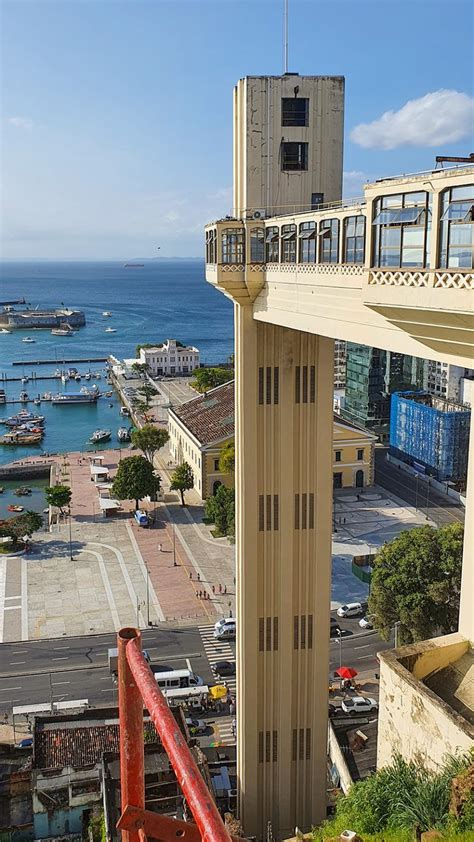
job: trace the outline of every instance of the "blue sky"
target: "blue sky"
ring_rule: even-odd
[[[97,259],[155,256],[158,244],[162,255],[195,256],[201,254],[204,222],[230,210],[232,170],[232,87],[239,77],[255,74],[282,73],[283,0],[130,0],[124,3],[113,0],[3,0],[2,179],[2,256],[8,258]],[[463,0],[375,0],[290,0],[290,70],[305,74],[333,74],[346,76],[346,136],[345,149],[346,195],[359,195],[364,180],[432,167],[435,154],[468,154],[472,149],[473,16],[471,3]]]

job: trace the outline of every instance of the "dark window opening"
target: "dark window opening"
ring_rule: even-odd
[[[275,405],[279,403],[279,367],[275,367],[274,370],[274,390],[273,401]]]
[[[308,170],[308,143],[304,142],[281,142],[281,167],[282,171],[304,171]]]
[[[362,460],[364,459],[364,450],[362,449],[358,449],[357,452],[357,460],[361,461]]]
[[[259,367],[258,374],[258,401],[261,406],[264,402],[264,371],[263,367]]]
[[[342,457],[342,454],[340,450],[336,451],[335,452],[335,461],[337,462],[341,462],[342,460],[341,455]]]
[[[282,98],[282,126],[308,126],[309,108],[309,99],[304,97],[300,98],[292,97],[294,98]]]
[[[324,193],[318,192],[316,193],[312,193],[311,204],[311,208],[312,210],[316,209],[321,205],[323,204],[324,200]]]
[[[334,489],[338,489],[342,488],[342,473],[338,472],[333,474],[333,487]]]

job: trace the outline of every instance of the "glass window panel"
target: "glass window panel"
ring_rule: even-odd
[[[420,227],[416,226],[412,227],[411,226],[403,229],[403,246],[422,246],[424,242],[424,227]]]
[[[474,183],[473,185],[469,185],[457,187],[452,188],[451,193],[451,200],[468,199],[474,200]]]
[[[383,248],[389,246],[394,247],[400,247],[401,237],[401,228],[399,227],[381,228],[381,247]]]
[[[472,249],[460,247],[456,247],[449,250],[448,265],[449,268],[472,268],[473,262],[473,253]]]
[[[271,242],[278,238],[278,228],[276,227],[271,227],[267,229],[266,240],[266,242]]]
[[[421,217],[424,216],[424,211],[417,207],[413,207],[411,208],[406,208],[402,209],[397,212],[396,217],[394,221],[398,223],[413,223],[421,221]]]
[[[357,219],[356,228],[356,234],[359,235],[363,236],[365,232],[365,217],[360,215]]]
[[[425,205],[426,201],[426,196],[427,196],[426,192],[417,192],[415,193],[410,193],[404,194],[404,206],[406,207],[416,205]]]
[[[464,220],[467,215],[471,210],[472,206],[472,202],[452,202],[449,206],[445,211],[442,218],[444,220],[448,219],[453,221],[458,220]]]
[[[387,225],[395,223],[397,219],[398,215],[398,211],[394,210],[382,210],[375,218],[373,222],[374,225]]]
[[[401,266],[406,267],[419,267],[423,266],[424,252],[422,248],[402,248],[402,259]]]
[[[400,265],[400,258],[399,249],[395,250],[383,249],[380,255],[380,266],[397,267]]]
[[[395,195],[382,197],[382,208],[402,207],[402,194],[397,194]]]
[[[351,237],[355,236],[356,228],[356,221],[354,217],[349,217],[351,218],[346,219],[346,235],[347,237]]]
[[[452,224],[450,228],[450,245],[464,245],[473,243],[474,239],[474,226],[471,224]]]

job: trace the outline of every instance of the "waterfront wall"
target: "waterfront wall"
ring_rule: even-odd
[[[11,479],[46,478],[50,479],[51,463],[45,464],[29,464],[4,466],[0,467],[0,479],[6,480]]]

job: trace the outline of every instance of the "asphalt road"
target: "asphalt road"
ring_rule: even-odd
[[[67,701],[86,698],[93,705],[117,704],[117,690],[108,669],[108,648],[115,646],[115,635],[95,636],[1,644],[0,649],[0,715],[11,711],[11,707],[19,705],[48,703],[53,695],[53,701]],[[142,632],[144,646],[150,653],[153,670],[165,665],[185,669],[189,660],[193,670],[204,679],[205,684],[213,684],[214,680],[198,628],[147,630]],[[338,668],[341,658],[343,664],[353,666],[359,671],[378,670],[377,652],[391,645],[381,641],[376,632],[362,632],[356,620],[341,620],[340,624],[343,631],[341,655],[339,642],[330,641],[330,673]]]
[[[464,523],[464,517],[465,511],[462,505],[448,499],[430,487],[427,495],[428,488],[426,482],[420,479],[417,481],[415,477],[403,470],[396,467],[386,461],[387,448],[375,448],[375,483],[383,487],[414,507],[428,515],[429,519],[435,522],[437,526],[443,526],[455,522]]]

